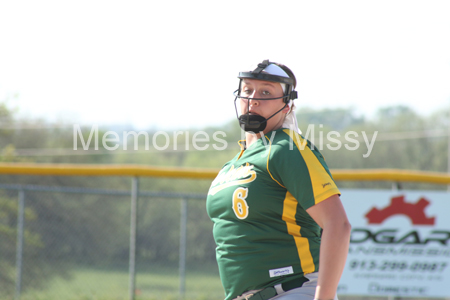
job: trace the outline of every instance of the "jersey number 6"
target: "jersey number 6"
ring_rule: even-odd
[[[235,190],[233,194],[232,207],[235,214],[239,219],[243,219],[247,218],[249,212],[249,208],[247,203],[245,199],[247,198],[248,192],[248,188],[247,188],[240,187]]]

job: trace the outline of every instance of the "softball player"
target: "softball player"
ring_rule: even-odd
[[[217,245],[216,255],[226,300],[239,299],[265,300],[270,299],[284,300],[299,299],[336,299],[337,286],[344,267],[349,245],[350,225],[339,197],[340,193],[321,154],[302,136],[297,124],[293,103],[297,96],[295,75],[286,66],[265,60],[252,71],[239,73],[239,87],[236,92],[235,107],[240,125],[246,133],[245,139],[239,142],[241,150],[232,160],[225,164],[211,185],[207,199],[207,212],[214,224],[213,234]],[[240,116],[236,106],[239,98]]]

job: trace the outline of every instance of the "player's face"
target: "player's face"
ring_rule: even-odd
[[[266,81],[250,79],[243,79],[241,86],[240,94],[242,97],[257,98],[280,98],[275,100],[268,100],[240,99],[241,114],[247,114],[245,113],[256,114],[265,117],[266,119],[270,117],[285,105],[282,98],[284,94],[281,85],[278,83]],[[280,128],[285,118],[285,114],[289,111],[289,107],[287,106],[282,111],[271,118],[267,123],[264,133]]]

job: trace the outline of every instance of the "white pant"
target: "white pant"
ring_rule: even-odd
[[[317,283],[318,276],[318,272],[307,274],[304,276],[310,280],[304,283],[302,287],[293,289],[278,295],[269,300],[312,300],[314,299]],[[336,295],[333,300],[339,300]]]
[[[318,276],[318,272],[307,274],[304,276],[310,280],[306,282],[301,286],[303,287],[296,288],[280,294],[274,297],[270,298],[270,300],[312,300],[314,299],[317,283]],[[259,291],[260,290],[256,290],[247,292],[240,296],[232,300],[241,300],[245,299],[245,296]],[[339,300],[336,295],[333,300]]]

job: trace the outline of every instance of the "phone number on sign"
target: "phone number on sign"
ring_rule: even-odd
[[[372,270],[387,271],[401,271],[405,270],[412,271],[443,272],[447,266],[447,262],[418,262],[396,261],[387,261],[365,260],[351,260],[349,263],[349,270],[363,270],[368,271]]]

